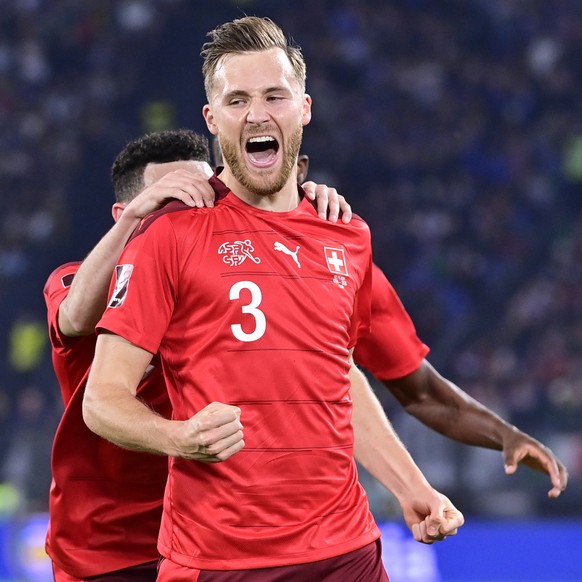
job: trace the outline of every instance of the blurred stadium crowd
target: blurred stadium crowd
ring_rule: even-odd
[[[582,144],[582,4],[574,0],[298,0],[290,4],[265,0],[194,2],[184,0],[6,0],[0,12],[0,325],[0,480],[23,492],[23,508],[46,509],[51,440],[61,409],[47,342],[42,286],[53,268],[65,261],[82,259],[111,223],[108,172],[115,155],[127,140],[152,129],[183,125],[204,132],[200,111],[204,101],[198,53],[206,32],[223,21],[248,13],[272,17],[301,44],[308,63],[308,92],[314,97],[314,119],[305,132],[304,151],[311,157],[311,178],[337,187],[372,227],[375,259],[396,287],[422,338],[432,349],[429,360],[446,376],[507,419],[554,448],[573,474],[570,488],[559,501],[546,501],[547,479],[523,468],[516,477],[503,477],[501,456],[445,442],[411,420],[379,389],[379,395],[406,444],[434,484],[449,493],[464,512],[485,515],[582,515],[582,488],[575,483],[582,474]],[[390,515],[390,501],[368,484],[378,512]]]

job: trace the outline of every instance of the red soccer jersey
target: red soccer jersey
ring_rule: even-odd
[[[96,335],[73,337],[66,337],[61,334],[58,325],[58,313],[61,302],[67,297],[73,278],[81,263],[76,261],[61,266],[54,270],[49,277],[44,287],[44,296],[47,307],[47,311],[49,335],[52,347],[52,361],[56,376],[58,380],[64,404],[66,406],[90,367],[94,355]]]
[[[98,328],[110,330],[152,353],[160,352],[175,419],[187,419],[214,400],[241,407],[246,447],[224,463],[208,464],[172,458],[159,542],[159,552],[172,561],[192,568],[225,570],[257,568],[316,561],[357,549],[380,537],[354,463],[348,352],[362,332],[370,328],[371,257],[369,228],[357,217],[348,225],[322,222],[306,198],[294,211],[279,213],[264,211],[245,204],[215,179],[211,180],[220,197],[215,209],[183,209],[165,213],[142,227],[142,231],[127,246],[118,263],[112,297]]]
[[[370,332],[359,339],[354,351],[354,358],[358,364],[370,371],[375,377],[381,380],[389,380],[402,377],[418,369],[422,361],[430,350],[418,337],[413,323],[398,296],[380,268],[374,265],[373,270],[372,314],[372,323]]]
[[[167,474],[167,458],[124,450],[99,437],[87,428],[82,417],[82,403],[86,377],[93,358],[96,335],[72,338],[61,335],[57,322],[59,306],[68,293],[69,287],[80,263],[70,263],[54,271],[45,285],[44,293],[48,311],[49,333],[52,345],[55,372],[61,388],[65,409],[53,442],[52,461],[53,480],[49,498],[50,518],[46,549],[53,561],[68,574],[81,578],[97,575],[158,559],[157,538],[162,511],[162,503]],[[161,414],[171,415],[160,365],[153,367],[138,389],[140,396]]]

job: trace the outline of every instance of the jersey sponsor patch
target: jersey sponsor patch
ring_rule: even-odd
[[[337,275],[341,275],[348,276],[347,263],[345,257],[344,249],[328,247],[324,247],[326,261],[328,268],[332,274]]]
[[[243,241],[226,242],[221,245],[218,250],[219,254],[223,255],[223,262],[230,266],[238,266],[244,263],[246,259],[249,259],[256,264],[260,263],[261,259],[253,254],[255,250],[253,245],[249,238]]]
[[[107,307],[114,308],[122,305],[127,295],[130,280],[134,266],[131,264],[125,264],[123,265],[117,265],[115,269],[116,281],[115,288],[109,303]]]

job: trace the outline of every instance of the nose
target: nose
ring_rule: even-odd
[[[260,125],[269,121],[270,117],[267,111],[266,104],[261,100],[255,99],[250,102],[248,111],[247,116],[247,122],[256,125]]]

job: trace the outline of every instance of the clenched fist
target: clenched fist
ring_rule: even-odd
[[[203,462],[214,463],[221,462],[226,460],[244,448],[245,444],[243,438],[243,426],[240,420],[241,410],[237,407],[217,402],[212,402],[189,419],[184,421],[173,421],[176,429],[172,439],[175,449],[170,455]]]

